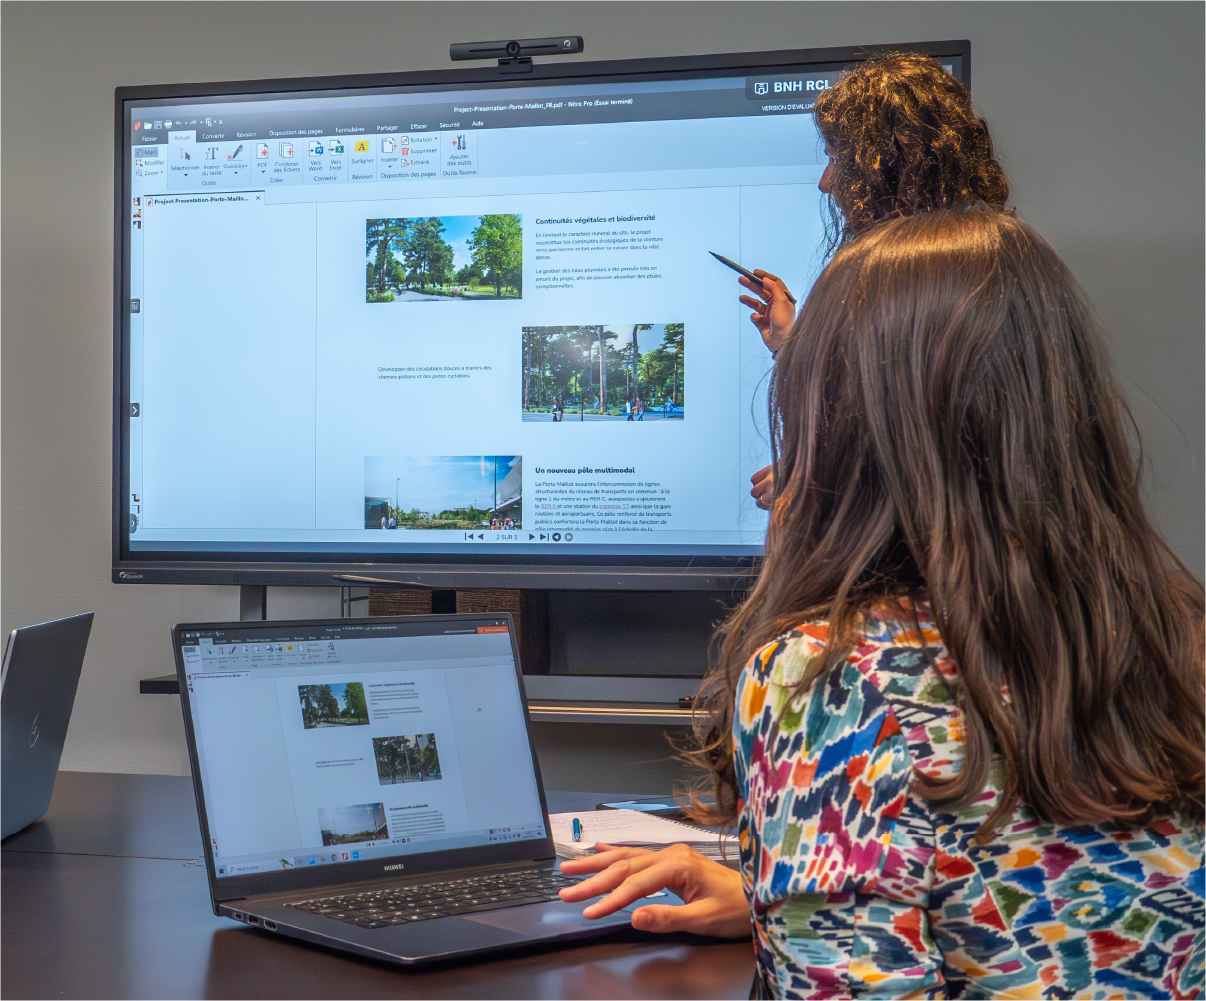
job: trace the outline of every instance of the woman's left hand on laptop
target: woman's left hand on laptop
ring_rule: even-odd
[[[750,911],[740,873],[709,859],[685,845],[674,845],[659,851],[619,847],[598,843],[596,855],[562,862],[561,871],[568,875],[596,874],[559,892],[562,899],[571,903],[602,894],[608,895],[583,910],[585,918],[600,918],[660,890],[669,889],[685,901],[681,906],[647,904],[632,911],[632,927],[651,932],[685,931],[705,935],[734,938],[750,936]]]

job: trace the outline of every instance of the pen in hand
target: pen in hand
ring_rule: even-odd
[[[765,287],[761,278],[734,262],[714,252],[709,251],[710,254],[721,263],[742,275],[760,287]],[[784,288],[784,294],[789,301],[794,305],[798,301]]]

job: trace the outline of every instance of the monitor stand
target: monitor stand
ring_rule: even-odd
[[[267,620],[267,587],[258,585],[240,585],[239,601],[240,621],[246,621]]]
[[[367,597],[373,614],[446,614],[461,611],[509,611],[515,617],[529,699],[579,704],[575,712],[588,713],[588,703],[643,704],[648,710],[672,707],[677,716],[681,697],[693,695],[710,659],[714,624],[739,595],[704,592],[574,592],[466,590],[436,589],[407,589],[372,589]],[[267,620],[267,587],[241,584],[239,591],[240,621]],[[140,694],[178,694],[175,674],[140,680]]]
[[[457,591],[453,589],[432,589],[431,594],[431,614],[455,614],[457,610]]]

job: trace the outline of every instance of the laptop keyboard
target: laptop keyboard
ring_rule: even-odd
[[[522,905],[557,900],[559,888],[579,881],[551,870],[540,870],[477,876],[454,880],[374,890],[295,902],[289,906],[367,928],[375,928]]]

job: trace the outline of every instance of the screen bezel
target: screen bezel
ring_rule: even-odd
[[[362,586],[407,584],[438,588],[531,588],[603,590],[725,590],[744,587],[758,574],[761,558],[755,555],[718,555],[683,546],[685,552],[669,555],[523,554],[450,551],[446,553],[296,552],[131,551],[129,545],[130,332],[127,210],[130,203],[130,140],[126,102],[213,96],[232,96],[391,87],[492,84],[502,88],[521,88],[536,83],[613,81],[621,76],[634,82],[774,69],[824,71],[891,51],[960,58],[961,82],[971,90],[970,42],[966,39],[853,47],[839,47],[592,62],[535,62],[527,74],[505,73],[497,66],[382,74],[127,87],[115,90],[114,229],[114,385],[112,538],[112,582],[119,583],[303,586]]]
[[[282,624],[257,621],[176,624],[172,629],[172,640],[188,749],[211,896],[215,911],[220,904],[234,899],[381,879],[405,880],[411,877],[469,867],[524,862],[552,862],[555,852],[544,787],[531,733],[531,724],[520,665],[514,621],[509,613],[475,613],[452,615],[401,616],[354,619],[301,620],[285,624],[299,629],[352,628],[370,625],[376,630],[391,624],[405,625],[410,629],[427,623],[438,624],[442,630],[415,635],[437,635],[454,624],[492,623],[506,619],[528,743],[547,837],[433,852],[408,853],[337,864],[258,873],[245,876],[217,876],[206,807],[200,781],[200,765],[182,651],[184,632],[215,630],[232,631],[278,627]],[[403,869],[386,872],[382,865],[403,862]]]

